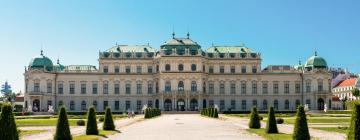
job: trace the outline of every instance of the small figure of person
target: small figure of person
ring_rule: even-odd
[[[131,117],[134,118],[135,114],[133,110],[131,112]]]

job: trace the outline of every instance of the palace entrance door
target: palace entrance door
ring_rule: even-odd
[[[183,99],[179,99],[177,102],[177,111],[185,111],[185,101]]]

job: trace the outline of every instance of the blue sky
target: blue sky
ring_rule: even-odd
[[[177,37],[185,37],[188,30],[192,39],[196,41],[205,49],[213,43],[217,45],[239,45],[243,43],[248,47],[262,54],[263,61],[262,66],[264,67],[270,64],[279,64],[296,65],[300,59],[303,63],[317,50],[319,55],[326,59],[330,67],[344,67],[355,73],[360,73],[360,59],[358,58],[360,50],[360,1],[330,1],[326,0],[282,1],[254,0],[244,1],[220,0],[222,1],[197,0],[173,1],[169,0],[157,1],[153,0],[105,1],[84,0],[46,1],[41,0],[31,1],[0,1],[0,61],[0,84],[8,80],[16,92],[24,89],[23,74],[25,65],[26,67],[32,57],[39,54],[42,46],[46,56],[50,57],[56,64],[57,57],[64,65],[77,64],[90,64],[98,66],[98,52],[112,47],[115,43],[122,44],[149,44],[157,49],[165,41],[171,38],[171,34],[174,28]]]

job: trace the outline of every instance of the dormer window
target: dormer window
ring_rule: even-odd
[[[171,69],[170,64],[166,64],[165,67],[165,71],[170,71]]]
[[[185,70],[184,69],[184,68],[183,64],[179,64],[178,66],[178,70],[181,71]]]
[[[127,54],[126,52],[126,57],[129,58],[131,57],[131,53],[129,51]]]
[[[139,58],[143,57],[142,56],[142,53],[136,53],[136,57]]]
[[[236,57],[235,56],[235,53],[231,53],[228,55],[232,58]]]

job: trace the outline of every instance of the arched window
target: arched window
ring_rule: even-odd
[[[192,92],[196,92],[197,90],[197,86],[196,81],[192,81],[191,84],[191,90]]]
[[[165,67],[165,71],[170,71],[171,69],[170,64],[166,64]]]
[[[296,100],[295,104],[296,108],[300,105],[300,100]]]
[[[171,92],[171,85],[170,81],[167,81],[165,84],[165,92]]]
[[[289,108],[289,100],[285,100],[285,110],[288,110]]]
[[[263,110],[266,110],[267,108],[267,104],[268,106],[267,100],[263,100]]]
[[[192,64],[191,67],[191,69],[192,71],[196,71],[197,67],[196,69],[196,64]]]
[[[84,110],[86,110],[86,101],[82,101],[81,105],[81,109]]]
[[[58,103],[58,107],[60,108],[63,104],[63,101],[60,100]]]
[[[203,86],[203,92],[206,93],[206,83],[204,81]]]
[[[179,81],[178,86],[178,91],[184,91],[184,85],[183,81]]]
[[[278,100],[274,100],[274,109],[277,110],[278,110]]]
[[[70,101],[70,110],[75,110],[75,102],[74,101]]]
[[[184,67],[183,64],[179,64],[178,66],[178,70],[181,71],[183,71]]]
[[[97,108],[97,104],[98,106],[97,101],[93,101],[93,105],[96,110]]]
[[[253,100],[252,102],[253,108],[254,106],[257,107],[257,100]]]

